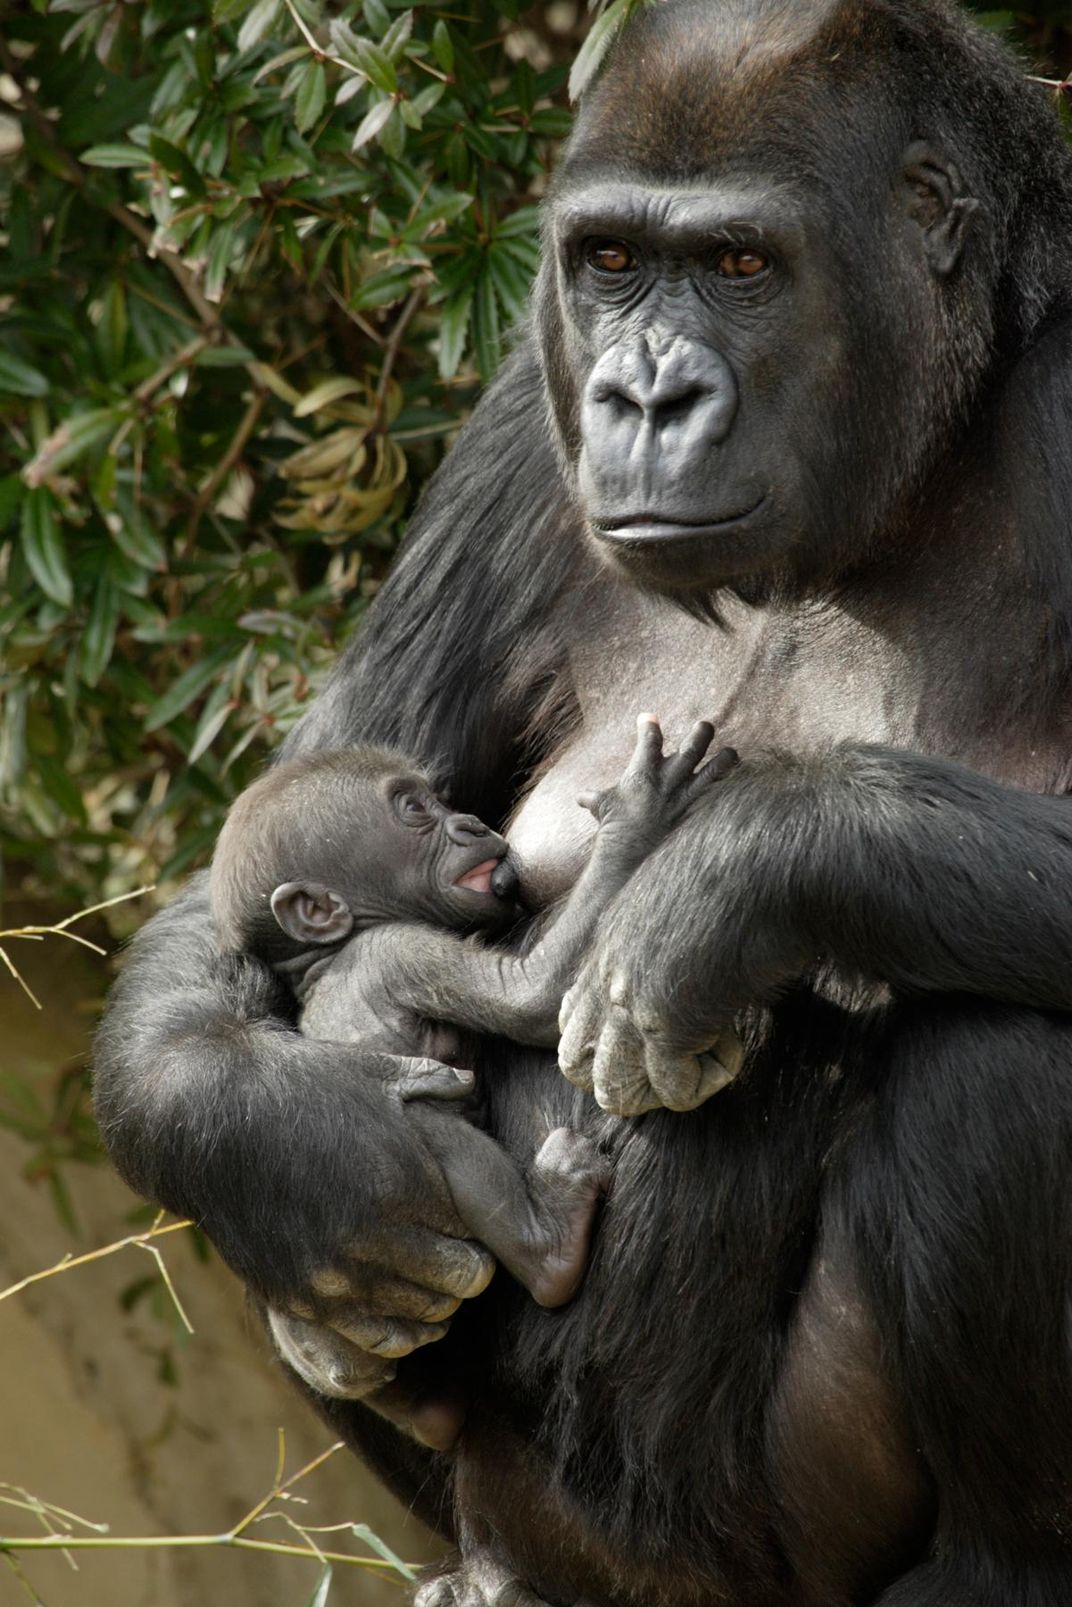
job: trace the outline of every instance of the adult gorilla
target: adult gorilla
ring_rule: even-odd
[[[998,47],[943,0],[676,0],[644,9],[587,99],[548,212],[536,337],[507,366],[421,507],[414,536],[355,646],[288,749],[381,739],[448,762],[456,796],[491,819],[525,796],[512,826],[538,903],[568,887],[586,851],[576,791],[619,772],[637,707],[657,708],[673,733],[705,715],[746,760],[642,870],[615,910],[567,1008],[564,1064],[614,1115],[603,1115],[544,1061],[512,1050],[490,1083],[493,1129],[523,1159],[550,1125],[582,1121],[612,1149],[616,1176],[585,1289],[563,1314],[541,1313],[503,1281],[410,1363],[466,1379],[470,1420],[457,1458],[434,1457],[349,1402],[333,1403],[334,1421],[427,1510],[454,1495],[468,1567],[424,1589],[425,1602],[814,1607],[1052,1607],[1072,1601],[1072,1397],[1068,1324],[1072,1215],[1072,807],[1065,799],[1072,747],[1072,163],[1051,112]],[[150,1196],[200,1219],[230,1262],[264,1299],[315,1314],[359,1341],[368,1368],[430,1337],[487,1268],[453,1223],[427,1219],[419,1154],[382,1064],[300,1039],[274,1017],[271,982],[255,968],[214,973],[201,885],[149,926],[124,975],[100,1045],[99,1110],[117,1164]],[[689,1114],[701,1054],[737,1011],[751,1036],[749,1067],[732,1089]]]

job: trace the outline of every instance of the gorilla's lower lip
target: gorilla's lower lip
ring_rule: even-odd
[[[597,520],[593,522],[594,531],[600,539],[621,544],[645,542],[656,543],[678,541],[719,534],[741,523],[755,513],[768,500],[765,493],[753,505],[724,516],[700,520],[671,520],[653,513],[642,513],[612,520]]]
[[[492,876],[499,863],[499,858],[490,858],[477,865],[456,880],[453,885],[482,894],[492,893]]]

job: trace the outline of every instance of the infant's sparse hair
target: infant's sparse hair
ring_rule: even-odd
[[[416,775],[411,759],[385,748],[364,747],[320,752],[279,763],[250,785],[232,805],[216,844],[210,874],[210,900],[221,952],[243,951],[275,965],[296,955],[299,945],[277,924],[269,903],[274,889],[290,880],[311,880],[332,888],[338,884],[341,864],[353,862],[354,831],[362,826],[370,787],[387,775]]]

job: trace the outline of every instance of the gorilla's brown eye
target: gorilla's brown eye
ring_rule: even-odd
[[[746,279],[756,277],[769,267],[769,260],[763,253],[745,248],[731,248],[722,253],[716,265],[717,271],[721,276],[734,279]]]
[[[585,255],[589,265],[600,272],[610,274],[623,274],[634,270],[637,265],[635,257],[629,247],[622,242],[611,240],[598,240],[588,244]]]

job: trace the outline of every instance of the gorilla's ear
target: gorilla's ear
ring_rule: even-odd
[[[321,884],[313,882],[288,882],[277,887],[271,895],[271,909],[277,923],[294,941],[305,944],[329,944],[341,941],[349,934],[353,926],[353,917],[349,908],[340,895]]]
[[[949,276],[959,259],[971,216],[979,207],[979,201],[965,194],[960,174],[955,165],[921,141],[910,145],[903,153],[901,183],[905,210],[921,230],[926,258],[933,272],[942,277]]]

